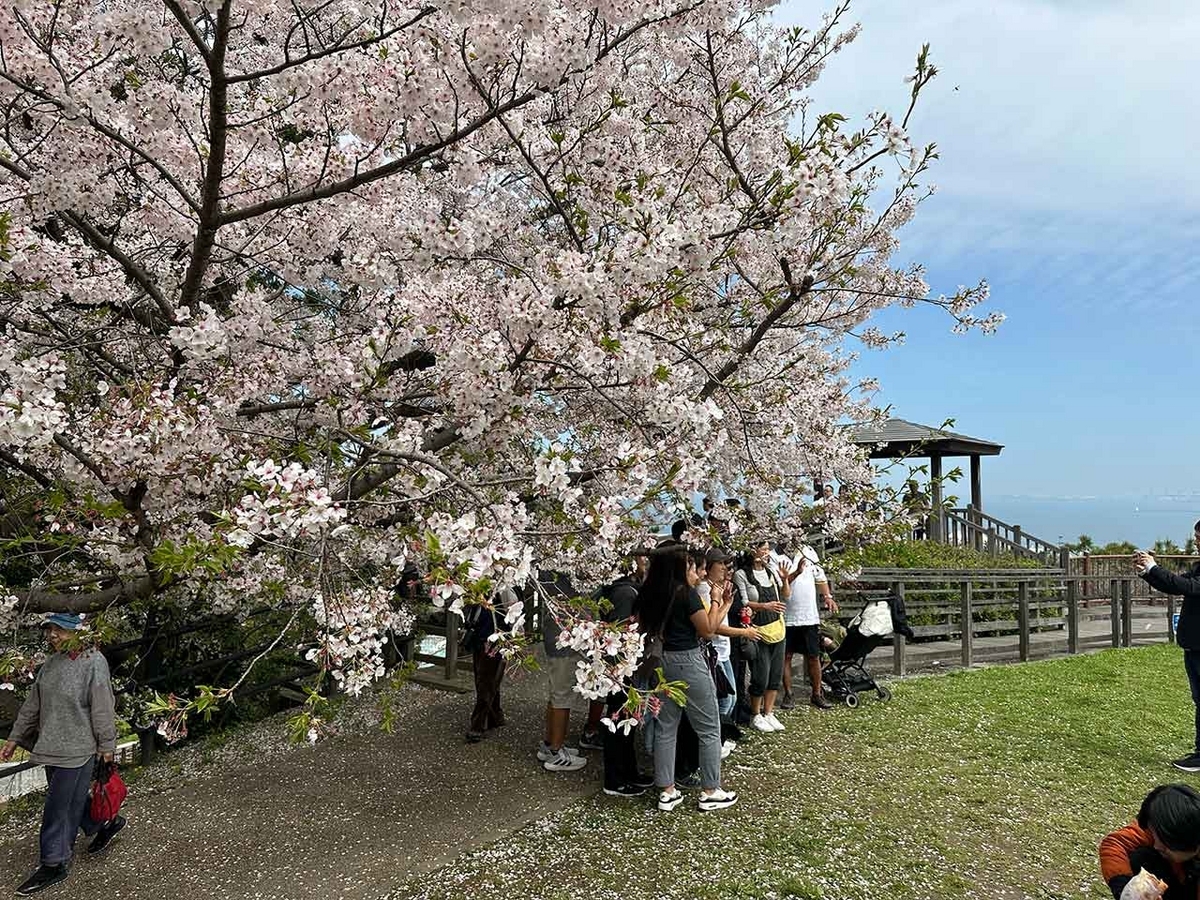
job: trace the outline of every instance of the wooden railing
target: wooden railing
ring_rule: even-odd
[[[1024,532],[1021,526],[1008,524],[971,506],[942,510],[940,532],[943,542],[955,546],[967,547],[994,556],[1006,554],[1038,561],[1047,566],[1063,566],[1066,556],[1059,546]]]
[[[1109,627],[1102,637],[1081,638],[1081,589],[1084,582],[1097,577],[1054,570],[933,570],[865,569],[854,582],[835,585],[835,592],[841,599],[844,615],[856,614],[850,596],[861,602],[891,593],[904,600],[911,617],[918,618],[931,608],[945,614],[945,622],[913,627],[917,637],[943,636],[959,643],[963,667],[974,665],[975,638],[999,631],[1016,632],[1018,660],[1030,659],[1031,635],[1049,628],[1066,628],[1066,653],[1073,654],[1099,646],[1124,647],[1133,646],[1134,587],[1145,582],[1133,574],[1104,578],[1109,604]],[[1166,640],[1173,642],[1177,598],[1150,590],[1151,619],[1162,615]],[[907,672],[907,640],[897,634],[893,638],[893,673],[902,676]],[[1011,618],[995,618],[996,608],[1011,610]]]
[[[1072,575],[1086,576],[1081,585],[1081,599],[1094,599],[1106,596],[1107,586],[1109,577],[1125,577],[1132,573],[1131,556],[1123,554],[1089,554],[1070,557],[1069,570]],[[1200,555],[1166,554],[1155,556],[1156,563],[1174,572],[1183,572],[1200,561]],[[1132,594],[1136,597],[1151,597],[1152,589],[1141,579],[1137,579],[1132,586]]]

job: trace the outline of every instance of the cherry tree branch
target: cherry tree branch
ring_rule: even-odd
[[[368,47],[377,44],[414,25],[437,11],[436,7],[428,6],[422,8],[415,16],[408,20],[376,35],[349,43],[337,43],[333,46],[317,51],[311,51],[302,57],[295,59],[287,59],[272,67],[247,73],[229,75],[227,82],[233,84],[269,77],[316,60],[339,53]]]
[[[201,286],[208,268],[217,232],[221,225],[220,201],[225,162],[228,131],[227,109],[228,89],[224,68],[230,28],[231,2],[226,2],[218,9],[215,35],[208,61],[210,79],[208,113],[209,137],[209,153],[202,189],[198,226],[188,267],[181,290],[180,303],[189,310],[195,308]]]

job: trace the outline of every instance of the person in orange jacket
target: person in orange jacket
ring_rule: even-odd
[[[1170,784],[1157,787],[1149,793],[1143,802],[1135,822],[1106,836],[1099,845],[1101,875],[1117,900],[1137,900],[1127,895],[1127,887],[1139,870],[1146,870],[1168,884],[1162,900],[1200,900],[1200,794],[1188,785]]]

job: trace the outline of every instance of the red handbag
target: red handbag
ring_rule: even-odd
[[[97,766],[95,779],[91,786],[90,817],[95,823],[106,824],[116,817],[127,795],[127,788],[120,776],[114,763],[99,762]]]

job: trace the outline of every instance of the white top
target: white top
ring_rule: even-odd
[[[803,569],[797,574],[792,582],[786,605],[785,622],[786,626],[808,626],[820,624],[820,615],[817,600],[816,583],[827,583],[827,577],[820,565],[808,562],[798,553],[791,566],[793,572],[803,564]]]
[[[718,661],[724,661],[730,659],[731,653],[731,637],[724,635],[714,634],[711,641],[717,652]],[[701,581],[697,587],[697,591],[706,610],[710,608],[712,587],[708,581]]]

